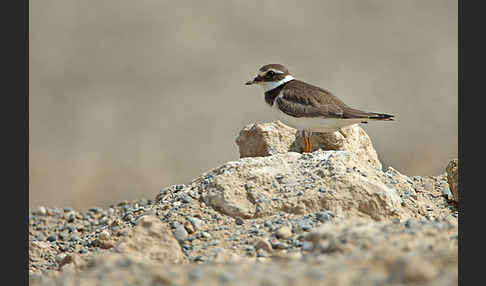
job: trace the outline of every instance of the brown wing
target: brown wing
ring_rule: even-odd
[[[281,96],[277,97],[276,102],[280,110],[289,115],[295,117],[312,117],[335,118],[358,118],[381,119],[386,119],[391,120],[392,115],[374,113],[361,111],[348,106],[338,98],[329,92],[321,88],[296,80],[291,80],[284,88],[281,92]]]

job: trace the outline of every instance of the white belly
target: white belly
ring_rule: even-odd
[[[287,125],[295,128],[299,130],[308,130],[316,132],[321,132],[325,133],[337,131],[341,128],[361,122],[366,119],[337,119],[331,118],[327,119],[321,118],[316,118],[302,117],[298,118],[290,116],[279,110],[274,103],[272,109],[276,115],[276,119],[280,120],[282,122]]]

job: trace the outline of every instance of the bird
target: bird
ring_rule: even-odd
[[[304,141],[303,148],[303,152],[307,153],[311,152],[312,144],[310,139],[313,132],[326,133],[333,132],[350,125],[362,123],[368,123],[368,121],[394,121],[394,115],[389,114],[363,111],[353,108],[347,105],[341,100],[330,92],[319,87],[294,78],[289,72],[287,68],[281,64],[266,64],[257,70],[257,76],[252,80],[246,82],[245,85],[260,85],[264,90],[264,100],[277,114],[279,120],[285,124],[298,129],[301,133]]]

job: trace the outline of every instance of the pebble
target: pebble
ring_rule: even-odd
[[[102,212],[102,209],[98,207],[95,207],[88,210],[91,212],[97,214]]]
[[[55,235],[52,235],[48,236],[46,240],[50,242],[53,242],[57,240],[57,237]]]
[[[278,242],[274,244],[272,244],[272,248],[275,249],[281,250],[283,249],[287,249],[290,247],[287,244],[279,242]]]
[[[254,245],[255,245],[255,248],[258,252],[258,249],[262,249],[268,252],[270,252],[272,249],[272,247],[270,243],[265,239],[259,238],[261,239],[258,239]]]
[[[206,239],[211,239],[211,235],[209,233],[205,232],[201,232],[201,237],[205,238]]]
[[[291,230],[288,226],[284,226],[280,228],[279,228],[276,233],[276,236],[281,239],[287,239],[292,236],[292,234]]]
[[[43,206],[39,206],[37,209],[37,214],[42,215],[46,215],[47,213],[47,209]]]
[[[56,263],[60,264],[65,258],[67,255],[65,253],[62,253],[58,254],[55,258]]]
[[[187,232],[190,234],[194,233],[195,231],[193,224],[189,221],[186,221],[184,224],[184,226]]]
[[[244,223],[243,219],[240,217],[236,217],[235,222],[237,225],[243,225]]]
[[[442,190],[442,194],[447,200],[451,200],[453,196],[448,186],[444,187]]]
[[[184,203],[188,203],[192,202],[193,199],[189,196],[190,195],[185,194],[183,196],[182,194],[181,201]]]
[[[200,229],[203,222],[203,221],[199,219],[194,217],[190,217],[189,220],[192,224],[195,230],[199,230]]]
[[[173,231],[174,237],[180,242],[181,242],[187,239],[188,235],[188,233],[186,230],[182,225],[178,224]]]
[[[262,249],[258,249],[256,253],[256,256],[259,257],[268,257],[268,255],[267,251],[266,251]]]
[[[99,237],[100,240],[109,240],[111,236],[109,232],[106,230],[104,230],[100,232],[98,237]]]
[[[321,222],[326,222],[330,220],[335,215],[331,212],[317,212],[316,215],[316,219]]]

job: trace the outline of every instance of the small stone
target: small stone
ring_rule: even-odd
[[[199,219],[194,217],[190,217],[189,220],[192,224],[195,230],[199,230],[200,229],[203,222],[203,221]]]
[[[114,242],[110,240],[106,241],[95,240],[95,245],[103,249],[109,249],[114,247],[115,245],[115,243]]]
[[[52,235],[48,236],[46,240],[50,242],[53,242],[57,240],[57,239],[56,235]]]
[[[264,250],[262,249],[258,249],[256,253],[257,257],[268,257],[268,253]]]
[[[194,227],[192,223],[188,221],[187,220],[184,224],[184,226],[186,230],[189,234],[191,234],[195,232]]]
[[[292,235],[291,229],[287,226],[282,226],[284,227],[279,228],[276,233],[276,236],[281,239],[287,239],[291,237]]]
[[[55,257],[55,259],[56,263],[60,264],[67,256],[65,253],[61,253],[59,254]]]
[[[447,200],[451,200],[453,197],[452,193],[451,192],[449,187],[447,186],[442,189],[442,194]]]
[[[180,242],[182,242],[187,239],[188,235],[188,233],[184,227],[179,224],[178,224],[174,230],[173,231],[174,237]]]
[[[270,243],[266,240],[261,238],[257,240],[255,244],[255,250],[262,249],[268,252],[271,252],[272,248]]]
[[[100,240],[109,240],[111,236],[109,232],[106,230],[104,230],[100,232],[98,236]]]
[[[102,212],[102,209],[98,207],[94,207],[94,208],[89,209],[89,213],[90,212],[97,214]]]
[[[333,213],[329,212],[317,212],[316,215],[317,220],[321,222],[326,222],[328,221],[334,216]]]
[[[205,232],[201,232],[201,237],[207,239],[211,239],[211,235],[209,233]]]
[[[290,247],[287,244],[278,242],[274,244],[272,244],[272,248],[275,249],[280,250],[287,249]]]
[[[40,215],[45,215],[47,214],[47,210],[46,209],[44,206],[40,206],[37,208],[37,212],[36,213]]]
[[[235,222],[237,225],[243,225],[244,223],[243,219],[240,217],[236,217]]]
[[[192,202],[193,199],[189,196],[189,195],[185,194],[181,196],[181,201],[184,203],[188,203]]]
[[[110,221],[109,217],[105,216],[103,217],[99,220],[99,224],[101,225],[105,225],[110,223]]]

